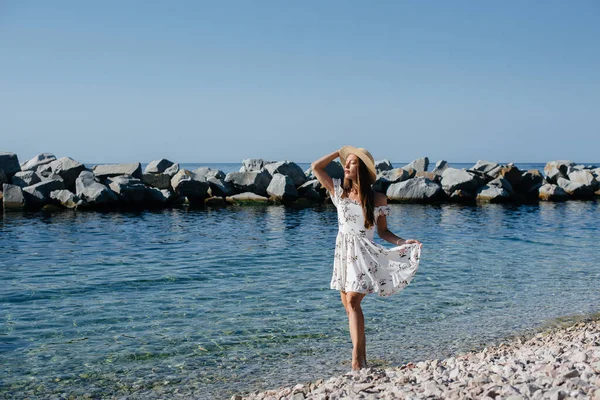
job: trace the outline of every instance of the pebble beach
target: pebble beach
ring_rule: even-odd
[[[515,337],[495,346],[442,359],[426,360],[389,369],[369,368],[324,380],[262,392],[233,396],[231,400],[304,399],[510,399],[600,399],[600,321],[595,317],[549,328],[528,337]]]

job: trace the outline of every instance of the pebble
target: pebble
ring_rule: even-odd
[[[306,399],[342,399],[346,398],[379,399],[409,398],[414,399],[434,398],[459,399],[466,397],[492,399],[545,399],[560,400],[568,398],[575,398],[600,400],[600,321],[586,321],[564,328],[555,328],[549,331],[539,333],[529,339],[520,337],[495,347],[487,347],[478,352],[467,353],[441,360],[424,360],[389,369],[371,368],[350,372],[342,376],[263,392],[257,392],[244,396],[234,396],[231,400]]]

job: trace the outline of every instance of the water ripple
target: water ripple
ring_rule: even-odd
[[[5,214],[0,222],[0,398],[20,392],[25,397],[48,397],[53,393],[69,393],[77,397],[92,390],[100,397],[112,397],[162,385],[177,385],[183,393],[201,393],[207,397],[227,397],[236,391],[264,389],[344,372],[349,368],[350,343],[346,318],[337,293],[328,289],[337,224],[335,210],[331,205],[304,209],[277,207],[236,207],[213,210],[169,210],[117,213],[84,212]],[[401,236],[418,238],[425,244],[421,268],[413,283],[401,294],[390,298],[366,297],[364,304],[370,358],[381,365],[392,365],[467,350],[562,315],[596,311],[600,302],[598,257],[595,240],[600,230],[598,202],[569,202],[560,204],[463,206],[450,204],[436,206],[394,205],[387,224]]]

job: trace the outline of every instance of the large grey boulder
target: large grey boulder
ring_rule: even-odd
[[[101,205],[113,203],[118,201],[117,193],[115,193],[106,186],[100,183],[92,171],[81,171],[79,176],[76,180],[76,195],[83,200],[93,205]]]
[[[481,186],[487,182],[495,178],[485,173],[480,171],[472,170],[467,169],[466,171],[470,174],[474,176],[477,181],[479,182],[479,186]]]
[[[296,187],[295,183],[290,176],[284,175],[279,173],[275,173],[272,178],[271,182],[267,188],[267,193],[272,200],[287,202],[296,200],[299,196]]]
[[[506,202],[512,200],[513,198],[514,191],[509,181],[502,177],[498,177],[487,184],[479,188],[476,193],[476,200],[482,202],[489,202],[493,203],[500,202]]]
[[[3,207],[5,211],[14,211],[23,210],[26,204],[26,200],[21,187],[14,185],[4,183],[2,187]]]
[[[53,154],[49,153],[41,153],[26,162],[21,164],[21,171],[36,171],[39,166],[44,165],[56,160],[56,158]]]
[[[487,174],[492,171],[499,168],[499,164],[492,162],[484,160],[478,160],[475,165],[470,169],[472,170],[479,171],[484,173]]]
[[[409,174],[409,179],[411,179],[415,177],[418,172],[416,169],[406,166],[402,168]],[[423,172],[422,170],[421,172]]]
[[[546,169],[545,167],[544,172],[544,173],[546,177],[546,181],[554,184],[557,182],[558,178],[567,178],[566,170],[564,174],[557,168],[552,168]]]
[[[512,186],[517,186],[521,183],[522,177],[523,172],[516,167],[512,164],[502,167],[499,172],[499,176],[500,176],[509,181]]]
[[[235,194],[234,188],[232,184],[214,176],[209,176],[206,180],[210,186],[210,194],[215,197],[225,197],[230,196]]]
[[[432,172],[436,175],[441,176],[443,173],[449,166],[448,162],[445,160],[440,160],[436,163],[435,167]]]
[[[66,188],[70,189],[74,189],[75,185],[75,181],[81,172],[85,170],[85,165],[69,157],[62,157],[58,159],[51,162],[47,164],[51,169],[52,173],[61,177],[64,181]]]
[[[568,168],[569,167],[573,167],[577,165],[573,162],[569,160],[556,160],[554,161],[549,161],[544,168],[544,170],[553,168],[557,168],[562,171],[566,172]]]
[[[372,187],[374,191],[382,193],[386,193],[388,187],[392,184],[402,182],[410,179],[410,175],[408,171],[407,171],[402,168],[397,168],[390,170],[382,172],[377,175],[377,178]]]
[[[243,193],[237,194],[226,198],[227,203],[238,205],[248,205],[263,204],[267,204],[271,202],[267,197],[258,195],[254,193],[250,192],[245,192]]]
[[[232,172],[228,174],[225,179],[225,183],[231,183],[237,193],[250,192],[263,196],[268,195],[266,190],[272,178],[268,171],[263,169],[259,171],[247,172]]]
[[[23,188],[23,192],[26,197],[27,204],[36,205],[43,205],[51,202],[50,193],[55,190],[60,190],[65,189],[64,183],[60,180],[46,180],[27,187]]]
[[[167,190],[171,188],[171,181],[172,177],[165,173],[144,173],[142,177],[142,182],[147,185],[159,189],[167,189]]]
[[[221,197],[223,198],[235,194],[234,188],[232,184],[224,181],[226,176],[224,172],[220,170],[207,167],[199,167],[193,172],[196,179],[201,180],[205,180],[210,184],[209,195],[216,197]],[[215,204],[219,200],[212,200],[208,203]]]
[[[276,174],[281,174],[290,177],[295,187],[301,186],[303,184],[308,180],[300,167],[296,164],[287,160],[278,162],[266,164],[264,167],[273,177]]]
[[[148,164],[144,170],[144,173],[161,174],[166,172],[167,170],[175,165],[176,164],[171,161],[166,159],[161,159],[157,160],[154,160],[149,163]],[[176,170],[175,173],[177,172]]]
[[[484,179],[486,181],[497,178],[500,174],[500,172],[503,167],[504,166],[499,164],[493,163],[479,165],[478,169],[468,169],[466,170],[477,175]],[[489,162],[484,161],[485,164]]]
[[[76,195],[68,190],[55,190],[50,193],[50,199],[66,208],[75,209],[81,206],[85,205],[85,202]]]
[[[414,177],[424,177],[434,182],[439,183],[440,183],[441,179],[441,176],[437,175],[432,172],[422,171],[418,172],[417,172]]]
[[[112,191],[116,193],[121,201],[127,203],[138,204],[143,202],[145,198],[146,187],[141,180],[128,175],[124,175],[105,179],[105,183]]]
[[[200,167],[193,171],[197,178],[198,177],[203,177],[207,179],[211,177],[214,177],[218,179],[223,180],[225,179],[226,175],[223,171],[216,169],[215,169],[208,167]]]
[[[384,160],[376,161],[375,163],[375,167],[376,171],[378,174],[384,171],[388,171],[393,169],[392,163],[389,160],[385,159]]]
[[[593,195],[594,191],[590,186],[580,183],[571,181],[567,179],[561,178],[559,177],[557,180],[557,185],[572,197],[588,197]]]
[[[590,191],[595,191],[598,187],[598,182],[590,170],[578,170],[580,171],[575,171],[568,174],[568,178],[571,182],[578,183],[588,187]]]
[[[42,182],[47,181],[59,181],[63,183],[64,187],[70,190],[72,188],[67,187],[64,180],[60,175],[53,173],[46,177],[42,176],[41,179]]]
[[[403,168],[407,170],[412,168],[413,169],[417,172],[428,171],[429,161],[428,157],[424,157],[412,161],[404,167]]]
[[[555,184],[547,184],[542,185],[539,189],[539,193],[538,198],[544,201],[563,201],[568,200],[569,196],[563,189],[559,187]]]
[[[164,189],[160,189],[153,187],[145,187],[145,201],[149,203],[160,204],[165,204],[171,201],[174,195],[170,190]]]
[[[539,189],[545,182],[543,177],[539,170],[530,170],[528,171],[522,172],[521,177],[520,183],[512,186],[517,193],[528,195],[537,196],[539,193]]]
[[[317,179],[312,180],[308,181],[299,187],[298,188],[298,193],[301,198],[305,198],[313,200],[318,201],[322,200],[325,196],[325,190]]]
[[[444,192],[440,185],[424,177],[417,177],[402,182],[391,184],[387,190],[386,195],[391,202],[423,203],[436,201],[444,197]]]
[[[548,162],[544,168],[544,174],[546,175],[546,179],[551,183],[557,183],[558,178],[567,178],[568,168],[576,165],[572,161],[566,160],[558,160],[556,161],[552,161]]]
[[[513,194],[515,193],[513,185],[511,183],[506,177],[502,176],[498,176],[498,177],[491,181],[486,184],[490,186],[500,187],[506,190],[510,193]]]
[[[40,176],[36,172],[29,170],[25,171],[21,171],[16,173],[12,178],[12,183],[22,188],[33,185],[37,183],[41,182]]]
[[[142,182],[149,186],[161,189],[171,190],[171,179],[179,170],[179,165],[172,162],[166,159],[161,159],[159,160],[154,160],[147,165],[141,178]]]
[[[37,167],[36,172],[37,175],[42,179],[46,178],[52,175],[53,173],[52,167],[51,167],[50,163],[46,164],[43,164]]]
[[[249,172],[260,171],[265,165],[266,164],[271,163],[270,161],[266,161],[262,159],[244,159],[246,160],[242,160],[242,167],[241,167],[239,172]]]
[[[0,167],[4,172],[9,179],[17,172],[21,170],[17,155],[13,153],[5,152],[0,152]]]
[[[325,167],[325,171],[331,178],[340,179],[344,179],[344,169],[338,161],[332,161]],[[306,175],[308,180],[316,179],[313,173],[312,166],[305,171],[305,175]]]
[[[224,197],[210,197],[206,199],[205,198],[204,205],[208,207],[222,207],[226,205],[227,203]]]
[[[119,176],[122,175],[129,175],[138,179],[142,179],[142,172],[141,165],[138,161],[138,163],[128,164],[113,164],[97,165],[92,168],[95,176],[102,180],[106,178]]]
[[[178,163],[174,164],[170,167],[165,170],[164,173],[165,174],[169,175],[171,177],[175,175],[179,170],[180,168]]]
[[[475,200],[475,195],[473,192],[464,190],[462,189],[457,189],[448,195],[451,202],[464,203],[469,203]]]
[[[180,196],[185,197],[191,202],[197,202],[202,201],[209,196],[208,191],[210,187],[209,183],[203,178],[198,179],[193,172],[185,169],[181,169],[175,174],[171,180],[171,185],[175,193]]]
[[[447,168],[443,173],[441,182],[443,190],[449,195],[457,190],[461,190],[474,193],[484,182],[477,176],[464,170],[452,168]]]

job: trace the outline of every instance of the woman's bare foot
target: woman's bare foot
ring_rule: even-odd
[[[362,363],[360,359],[359,358],[358,351],[356,350],[354,350],[352,356],[352,369],[353,371],[360,370],[362,367]]]
[[[362,369],[367,368],[367,364],[366,360],[362,359],[361,360],[357,360],[357,358],[353,357],[352,364],[352,370],[358,370]]]

